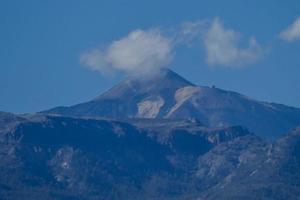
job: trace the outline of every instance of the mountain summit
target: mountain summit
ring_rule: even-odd
[[[145,80],[140,77],[135,76],[129,77],[94,99],[88,102],[68,107],[58,107],[44,112],[47,113],[74,116],[103,117],[119,119],[130,118],[162,118],[181,119],[194,118],[200,121],[207,126],[216,127],[235,125],[241,125],[247,127],[250,131],[254,132],[258,135],[271,140],[276,138],[280,135],[292,128],[300,124],[300,109],[277,104],[258,101],[237,93],[220,89],[214,87],[196,86],[183,78],[171,70],[164,70],[159,73]]]
[[[64,115],[81,116],[103,117],[116,118],[164,118],[176,103],[174,95],[178,89],[190,86],[194,88],[194,85],[180,76],[176,73],[170,70],[162,70],[161,73],[156,73],[155,75],[145,78],[136,76],[130,76],[94,99],[88,102],[69,107],[57,107],[47,112]]]

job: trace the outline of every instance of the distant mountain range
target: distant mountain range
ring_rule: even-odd
[[[235,92],[227,91],[213,87],[203,87],[194,85],[171,70],[164,70],[159,74],[147,79],[133,76],[126,79],[96,98],[88,102],[68,107],[58,107],[44,112],[47,113],[80,117],[84,116],[97,117],[105,117],[117,119],[130,118],[148,118],[171,119],[196,119],[205,125],[211,127],[217,127],[237,125],[244,126],[256,134],[269,140],[273,140],[294,127],[300,125],[300,109],[273,103],[261,102]]]
[[[300,199],[300,109],[277,104],[257,101],[237,93],[223,90],[213,87],[204,87],[196,86],[168,69],[145,80],[137,77],[129,77],[95,99],[88,102],[69,107],[59,107],[38,113],[18,114],[0,112],[0,199],[7,200],[29,199],[62,200],[194,200],[252,200],[256,199],[271,200]]]

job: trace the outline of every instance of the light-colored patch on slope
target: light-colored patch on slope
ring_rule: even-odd
[[[202,89],[200,87],[192,86],[188,86],[181,88],[176,91],[175,96],[176,103],[167,115],[167,117],[171,115],[179,108],[180,108],[183,103],[187,100],[191,98],[193,96],[200,93]]]
[[[136,116],[136,117],[149,118],[154,118],[159,114],[160,110],[160,109],[164,104],[165,103],[162,97],[158,96],[152,96],[154,97],[147,98],[147,99],[142,101],[138,103],[138,112]]]

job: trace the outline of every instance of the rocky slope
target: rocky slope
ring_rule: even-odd
[[[273,140],[277,138],[282,134],[292,128],[300,125],[300,109],[277,104],[257,101],[243,95],[233,92],[211,87],[196,86],[189,82],[170,70],[166,70],[155,76],[145,80],[135,77],[130,77],[126,79],[98,97],[88,102],[68,107],[58,107],[44,112],[48,113],[72,116],[81,116],[106,117],[118,119],[131,118],[183,119],[196,118],[206,126],[215,127],[241,125],[246,127],[256,134],[269,140]]]
[[[130,199],[134,200],[147,199],[181,200],[214,199],[297,199],[299,195],[300,177],[300,129],[295,129],[272,144],[268,143],[239,126],[223,128],[206,128],[198,120],[148,119],[129,119],[122,121],[103,119],[80,118],[64,117],[38,114],[17,116],[5,113],[0,115],[0,199],[58,199],[95,199],[118,200]]]
[[[277,200],[290,199],[299,199],[300,193],[300,183],[299,179],[300,171],[300,127],[293,130],[283,137],[271,145],[267,145],[256,139],[246,140],[240,138],[229,143],[220,145],[213,149],[209,153],[199,160],[198,176],[203,177],[207,176],[214,181],[216,184],[201,194],[202,199],[263,199],[273,199]]]

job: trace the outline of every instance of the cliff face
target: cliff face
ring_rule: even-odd
[[[0,156],[0,196],[5,199],[18,199],[26,197],[28,199],[107,199],[115,200],[124,199],[241,199],[253,199],[253,195],[259,199],[273,199],[296,198],[299,193],[299,166],[300,130],[296,129],[272,144],[268,144],[258,137],[239,126],[223,128],[207,128],[197,121],[193,120],[153,119],[129,119],[125,121],[88,119],[42,115],[21,116],[7,115],[1,117],[1,121],[15,121],[0,131],[1,135]]]

